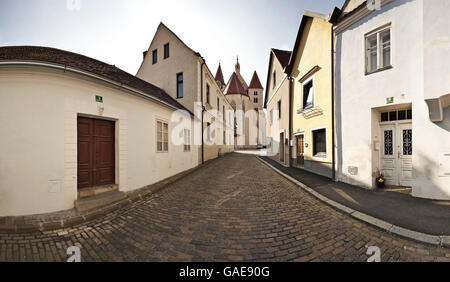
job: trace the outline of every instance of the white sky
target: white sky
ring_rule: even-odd
[[[334,6],[341,7],[345,0],[159,0],[70,0],[68,2],[81,1],[80,10],[69,10],[67,0],[0,0],[0,46],[23,45],[35,45],[59,48],[88,56],[114,65],[135,75],[142,61],[142,52],[148,48],[158,25],[162,21],[188,45],[203,56],[214,75],[220,59],[226,82],[234,69],[237,55],[241,64],[241,71],[248,84],[255,69],[258,73],[261,81],[265,87],[270,48],[292,50],[302,13],[307,10],[328,14]]]

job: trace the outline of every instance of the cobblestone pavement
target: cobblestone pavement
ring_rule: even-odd
[[[235,154],[214,161],[160,192],[107,216],[77,227],[50,232],[21,234],[0,234],[0,261],[65,261],[68,257],[66,251],[69,246],[81,246],[81,261],[367,261],[367,246],[378,246],[382,253],[382,261],[450,261],[450,249],[421,244],[386,233],[349,217],[320,202],[264,165],[252,155]]]

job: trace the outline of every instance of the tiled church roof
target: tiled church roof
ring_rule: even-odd
[[[249,86],[249,90],[250,88],[253,89],[263,89],[263,87],[260,81],[256,71],[255,71],[253,75],[252,79]]]
[[[224,77],[223,74],[222,69],[220,64],[219,62],[219,66],[215,77],[215,80],[219,82],[223,85],[225,85]]]
[[[244,95],[248,95],[246,90],[245,89],[242,85],[240,81],[237,76],[236,72],[233,72],[233,73],[227,86],[224,92],[225,92],[226,95],[239,94]]]

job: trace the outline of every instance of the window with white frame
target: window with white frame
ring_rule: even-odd
[[[191,131],[188,129],[184,129],[184,151],[187,152],[191,150]]]
[[[366,56],[366,73],[371,73],[391,67],[391,26],[388,26],[368,34],[365,36]]]
[[[161,121],[157,121],[157,151],[160,152],[168,152],[168,123]]]
[[[314,107],[314,81],[311,77],[311,79],[303,83],[302,87],[303,89],[303,104],[302,108],[304,111],[310,109]]]

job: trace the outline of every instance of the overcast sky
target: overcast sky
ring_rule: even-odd
[[[270,48],[292,50],[302,13],[307,10],[328,14],[334,6],[341,7],[345,0],[158,0],[68,0],[35,0],[0,0],[0,46],[25,45],[33,45],[53,47],[82,54],[114,65],[135,75],[142,60],[142,52],[147,49],[161,20],[190,47],[201,54],[214,74],[220,59],[224,72],[225,80],[229,79],[238,55],[241,63],[241,71],[248,84],[254,70],[256,69],[264,86],[266,79]],[[77,2],[81,3],[79,11]]]

